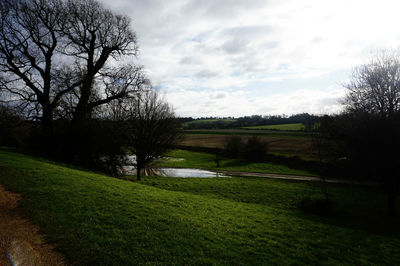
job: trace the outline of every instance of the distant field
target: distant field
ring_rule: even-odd
[[[233,119],[207,119],[205,120],[195,120],[187,122],[186,121],[183,125],[184,127],[195,128],[204,128],[202,127],[208,128],[212,128],[212,127],[217,125],[220,126],[226,126],[236,121]]]
[[[292,138],[290,137],[309,138],[311,133],[300,131],[282,131],[267,129],[251,129],[235,128],[230,129],[195,129],[185,130],[185,134],[199,134],[204,135],[208,134],[215,135],[229,135],[258,136],[274,136],[285,137]]]
[[[312,146],[311,138],[301,137],[288,137],[285,135],[281,136],[277,135],[265,136],[262,135],[258,137],[268,143],[269,153],[278,155],[291,156],[297,156],[302,158],[307,159],[315,157],[316,153]],[[186,134],[184,138],[180,141],[179,145],[187,146],[192,147],[213,148],[217,148],[222,149],[224,147],[227,137],[238,134],[232,134],[227,135],[219,134],[212,134],[209,132],[211,134]],[[247,135],[240,135],[245,140],[251,136]],[[247,131],[246,129],[241,131]]]
[[[242,128],[249,129],[264,129],[275,130],[279,130],[286,131],[284,130],[291,131],[299,131],[304,129],[304,125],[301,123],[294,123],[292,124],[286,124],[270,125],[256,126],[244,127]]]

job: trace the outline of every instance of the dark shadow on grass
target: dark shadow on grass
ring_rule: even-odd
[[[379,210],[375,209],[369,209],[365,208],[355,209],[354,205],[341,203],[337,205],[337,200],[326,203],[324,199],[320,198],[318,199],[302,199],[298,204],[298,211],[296,215],[300,218],[311,220],[313,221],[318,220],[318,222],[330,225],[351,229],[366,231],[366,232],[393,238],[400,238],[400,217],[393,218],[388,216],[385,208]]]

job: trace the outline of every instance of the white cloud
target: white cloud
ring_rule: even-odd
[[[341,0],[331,1],[309,0],[290,0],[286,1],[272,0],[228,0],[224,1],[206,0],[202,1],[194,0],[187,1],[179,0],[118,0],[108,1],[102,0],[106,6],[132,17],[134,28],[138,35],[140,50],[140,62],[144,64],[153,83],[167,90],[173,97],[168,96],[176,108],[178,115],[201,116],[201,112],[208,112],[216,115],[253,114],[264,112],[285,113],[330,111],[338,108],[325,93],[332,89],[322,89],[338,85],[342,80],[333,80],[336,71],[347,71],[366,60],[371,50],[387,47],[396,47],[400,45],[400,29],[397,25],[400,3],[396,0]],[[278,91],[272,93],[259,86],[257,95],[263,100],[253,99],[250,93],[238,93],[241,91],[254,90],[252,83],[264,83],[267,87],[272,81],[279,82],[281,87],[287,86],[293,97],[301,98],[301,102],[292,101]],[[217,91],[229,92],[229,95],[218,100],[202,102],[203,96],[212,94]],[[318,90],[304,81],[313,83],[315,79],[326,79]],[[223,102],[228,100],[235,105],[234,113],[228,114],[232,109]],[[296,79],[304,85],[300,88],[292,83]],[[276,102],[280,102],[280,107],[274,107]]]
[[[167,100],[173,105],[174,109],[177,113],[181,113],[185,116],[201,117],[218,116],[216,117],[232,116],[236,117],[257,114],[261,115],[278,114],[293,114],[305,112],[317,114],[329,114],[339,112],[342,108],[340,101],[343,97],[345,92],[343,88],[337,87],[330,87],[323,89],[314,89],[283,93],[276,93],[269,95],[264,95],[256,96],[243,90],[232,90],[228,91],[222,90],[205,90],[189,91],[182,89],[168,91],[166,95]]]

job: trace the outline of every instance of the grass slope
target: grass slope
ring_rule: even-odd
[[[372,233],[366,229],[356,229],[351,226],[333,222],[329,219],[301,213],[294,206],[298,199],[306,195],[315,195],[318,190],[309,184],[256,178],[191,179],[146,178],[142,183],[137,183],[115,179],[94,173],[75,169],[0,149],[0,182],[13,191],[23,193],[24,199],[20,210],[40,227],[47,240],[56,244],[72,263],[84,265],[187,264],[360,264],[369,265],[378,264],[395,265],[400,263],[400,239],[398,234]],[[334,187],[336,197],[341,200],[340,209],[349,210],[347,203],[360,204],[377,215],[381,212],[382,196],[379,192]]]

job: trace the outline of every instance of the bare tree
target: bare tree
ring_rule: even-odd
[[[348,110],[353,111],[361,111],[380,115],[384,117],[389,117],[400,110],[400,51],[392,50],[393,51],[385,50],[376,54],[369,63],[360,66],[355,69],[351,81],[345,86],[348,90],[348,94],[345,102]]]
[[[141,170],[145,168],[148,164],[171,148],[174,143],[181,135],[181,128],[177,119],[175,119],[173,112],[167,103],[160,99],[155,91],[140,94],[130,107],[127,134],[128,144],[136,156],[137,166],[137,179],[140,180],[141,176]]]
[[[130,21],[127,16],[117,15],[106,9],[94,0],[5,0],[0,2],[0,88],[3,92],[8,94],[8,102],[14,102],[13,106],[21,106],[42,121],[43,127],[50,131],[55,111],[59,117],[72,117],[76,120],[83,120],[91,117],[93,109],[117,99],[131,96],[135,92],[147,86],[149,82],[143,73],[142,67],[133,65],[133,60],[137,52],[136,36],[130,26]]]
[[[30,114],[34,113],[41,121],[45,130],[50,131],[54,112],[62,96],[73,89],[68,86],[60,86],[57,73],[61,71],[61,65],[56,66],[55,58],[59,47],[65,19],[65,13],[62,8],[64,4],[58,0],[13,0],[2,0],[0,6],[0,89],[9,96],[8,101],[13,101],[15,106],[24,107]]]
[[[351,81],[346,87],[348,88],[348,95],[345,102],[348,111],[340,117],[335,119],[341,122],[341,132],[346,144],[350,161],[355,165],[359,172],[361,172],[366,176],[370,176],[381,184],[388,196],[388,209],[389,215],[394,216],[396,213],[396,199],[400,192],[400,178],[398,167],[400,160],[397,153],[400,148],[400,142],[398,137],[400,133],[400,55],[398,51],[386,51],[379,52],[369,63],[356,68]]]
[[[100,3],[94,0],[69,0],[66,4],[66,9],[68,14],[64,31],[67,41],[64,50],[64,54],[73,58],[75,69],[75,76],[80,78],[80,82],[76,86],[74,93],[76,97],[76,105],[73,111],[73,120],[80,120],[90,119],[94,108],[120,98],[129,97],[130,95],[149,83],[143,74],[141,67],[134,66],[130,63],[126,63],[127,59],[134,57],[137,53],[137,42],[135,33],[130,29],[130,21],[128,17],[114,14],[109,10],[100,5]]]

